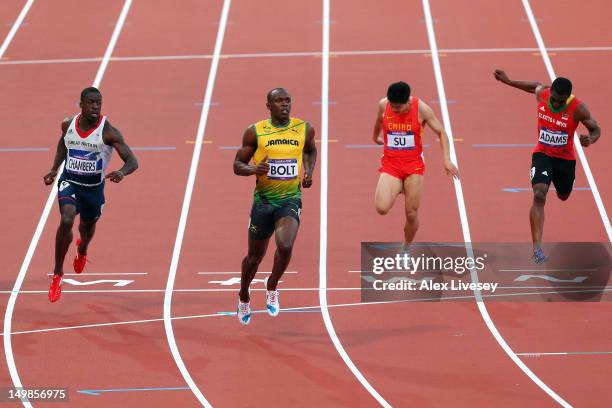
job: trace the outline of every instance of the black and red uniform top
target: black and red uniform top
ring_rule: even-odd
[[[550,88],[543,90],[540,94],[540,100],[537,107],[538,119],[538,142],[533,152],[540,152],[549,156],[569,160],[576,160],[574,145],[574,134],[579,123],[574,118],[575,109],[582,103],[579,99],[571,95],[562,109],[558,110],[553,109],[549,102],[550,92]]]

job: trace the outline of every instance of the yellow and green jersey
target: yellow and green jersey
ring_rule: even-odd
[[[267,156],[267,162],[270,167],[268,174],[257,176],[256,186],[254,194],[255,201],[277,205],[288,199],[301,197],[300,177],[302,169],[302,153],[305,141],[306,129],[306,122],[296,118],[290,118],[289,124],[284,127],[275,127],[269,119],[259,121],[254,125],[257,139],[257,148],[254,154],[253,159],[256,165]]]

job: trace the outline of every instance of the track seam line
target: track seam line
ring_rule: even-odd
[[[422,0],[426,23],[427,32],[432,56],[432,61],[444,124],[449,142],[451,159],[458,168],[457,156],[455,150],[449,113],[446,98],[440,63],[430,7],[429,0]],[[510,347],[496,327],[489,314],[480,291],[474,289],[474,295],[478,309],[487,327],[495,339],[501,347],[511,359],[529,378],[552,398],[564,407],[572,407],[567,402],[556,393],[538,377],[531,370],[516,354]],[[461,181],[458,179],[454,179],[454,184],[461,223],[463,236],[465,242],[466,252],[469,257],[474,257],[464,197],[463,194]],[[470,275],[473,282],[478,284],[478,277],[476,269],[470,269]]]
[[[212,55],[202,54],[188,54],[184,55],[173,55],[112,57],[109,62],[138,61],[170,61],[193,60],[212,59]],[[222,58],[240,59],[245,58],[273,58],[296,57],[321,57],[321,52],[303,51],[305,52],[285,52],[255,53],[221,54]],[[391,55],[413,55],[430,54],[430,50],[410,49],[394,50],[335,51],[330,53],[336,56],[368,56]],[[10,60],[0,61],[0,65],[25,65],[48,64],[79,63],[97,62],[101,61],[102,57],[85,57],[81,58],[68,58],[28,60]],[[510,53],[539,52],[539,48],[461,48],[439,49],[439,53],[465,54],[474,53]],[[612,46],[594,46],[592,47],[553,47],[547,48],[548,51],[557,52],[585,52],[612,51]]]
[[[19,291],[22,285],[39,240],[54,202],[56,194],[56,183],[53,184],[46,203],[29,246],[15,282],[13,289],[8,301],[4,319],[4,334],[3,339],[5,351],[5,355],[11,379],[15,388],[22,387],[12,351],[11,334],[12,316]],[[103,61],[99,67],[94,80],[93,86],[98,87],[103,76],[117,41],[131,5],[132,0],[126,0],[123,7],[107,47]],[[25,407],[33,407],[26,397],[20,400]],[[59,175],[63,170],[63,163],[58,170]],[[21,12],[20,18],[25,18],[25,13]],[[30,2],[25,6],[31,6]],[[22,23],[19,20],[14,23]]]
[[[328,202],[327,198],[328,184],[328,144],[329,100],[329,61],[330,53],[329,49],[330,27],[330,6],[331,0],[323,0],[322,49],[322,63],[321,68],[322,72],[321,95],[321,171],[320,214],[320,231],[319,288],[319,302],[325,327],[334,346],[344,362],[356,378],[377,402],[384,407],[392,406],[375,390],[355,365],[341,343],[336,333],[329,313],[327,299],[327,272],[326,268],[327,246],[327,208]]]
[[[574,144],[588,181],[605,230],[608,237],[608,241],[612,243],[612,227],[606,211],[593,175],[577,133],[575,131],[574,136]],[[556,75],[540,32],[532,10],[530,5],[529,0],[522,0],[523,6],[527,15],[534,36],[551,82],[555,79]]]
[[[164,297],[163,316],[166,335],[170,349],[176,364],[192,392],[204,407],[213,407],[204,396],[191,376],[183,361],[177,346],[172,325],[171,308],[173,291],[187,220],[201,153],[208,115],[210,109],[215,81],[221,54],[222,46],[228,19],[231,0],[224,0],[214,49],[205,92],[201,114],[196,136],[190,169],[180,216]]]

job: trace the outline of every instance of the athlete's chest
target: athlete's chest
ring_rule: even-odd
[[[573,110],[567,109],[560,112],[552,112],[546,103],[540,103],[537,110],[537,114],[539,126],[549,128],[560,130],[570,129],[575,127],[576,123],[573,116]]]
[[[258,148],[270,153],[285,154],[296,154],[302,151],[304,142],[304,134],[298,129],[291,129],[289,130],[269,135],[260,135],[258,138]]]

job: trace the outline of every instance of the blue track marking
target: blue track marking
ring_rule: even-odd
[[[280,311],[283,313],[321,313],[321,310],[317,308],[318,309],[294,309],[286,310],[281,308]],[[224,311],[220,311],[216,313],[220,315],[231,316],[236,316],[238,312]],[[253,310],[251,313],[255,314],[262,313],[267,313],[267,310]]]
[[[532,191],[532,188],[526,188],[520,187],[522,188],[502,188],[502,191],[507,192],[516,193],[526,191]],[[576,187],[572,189],[574,190],[572,191],[590,191],[590,187]],[[553,188],[550,188],[549,192],[550,191],[557,191]]]
[[[140,147],[132,147],[131,149],[134,151],[163,151],[176,150],[176,146],[142,146]]]
[[[41,147],[16,147],[14,148],[0,148],[0,152],[44,152],[49,151],[49,148]]]
[[[354,149],[361,149],[376,148],[383,149],[383,145],[371,144],[347,144],[346,143],[345,148]],[[424,143],[423,148],[429,148],[430,146],[429,144],[425,144]]]
[[[98,396],[102,394],[102,393],[123,392],[149,391],[168,391],[185,390],[189,390],[189,387],[158,387],[154,388],[127,388],[111,389],[89,390],[79,390],[76,392],[83,394]]]
[[[472,147],[477,148],[516,148],[531,147],[535,147],[535,144],[472,144]]]

